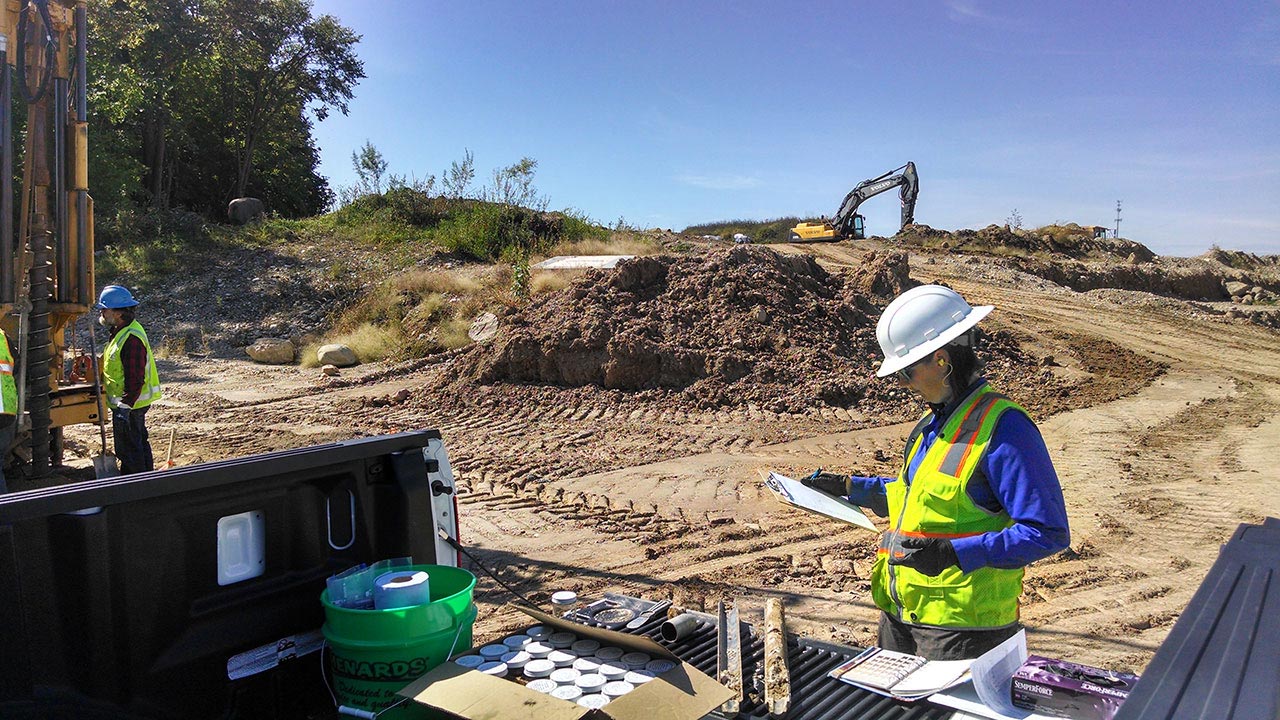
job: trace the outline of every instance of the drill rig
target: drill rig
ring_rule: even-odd
[[[87,185],[86,0],[0,0],[0,181],[0,320],[15,355],[14,376],[18,389],[17,433],[8,460],[29,461],[28,476],[39,478],[49,474],[51,465],[61,465],[63,426],[100,421],[103,415],[95,385],[79,380],[65,365],[67,330],[92,307],[94,287],[92,202]],[[16,158],[13,140],[15,112],[25,112],[25,140]],[[15,161],[22,167],[19,193],[13,192]],[[96,371],[91,364],[72,362],[85,375]]]
[[[864,217],[856,212],[860,204],[870,198],[896,187],[900,187],[901,211],[901,226],[904,227],[914,221],[914,209],[919,190],[918,176],[913,161],[903,166],[880,176],[863,181],[847,194],[836,214],[830,222],[809,223],[803,222],[793,227],[790,234],[790,241],[834,241],[847,238],[856,239],[865,239]]]

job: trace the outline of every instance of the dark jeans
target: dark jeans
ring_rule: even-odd
[[[922,656],[930,660],[956,660],[976,658],[1016,634],[1021,628],[1020,624],[993,630],[950,630],[938,628],[925,628],[907,625],[882,612],[880,616],[878,645],[885,649]]]
[[[133,409],[126,416],[118,410],[112,409],[114,447],[116,456],[119,460],[121,474],[129,474],[154,470],[152,453],[147,430],[145,426],[145,415],[148,408],[139,409]]]
[[[4,465],[8,462],[9,456],[9,450],[15,435],[16,425],[12,416],[5,416],[3,420],[0,420],[0,446],[0,493],[6,493],[10,490],[8,490],[4,474]]]

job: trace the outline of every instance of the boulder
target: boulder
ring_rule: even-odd
[[[317,360],[322,365],[333,365],[340,368],[356,365],[358,360],[353,350],[347,346],[340,344],[328,344],[320,347],[317,351]]]
[[[258,338],[255,342],[245,348],[246,353],[256,362],[267,364],[288,364],[293,362],[295,358],[295,347],[290,341],[274,338]]]
[[[227,216],[235,224],[244,225],[262,216],[265,211],[264,203],[258,198],[245,197],[235,199],[230,202],[227,209]]]
[[[322,374],[326,376],[337,376],[341,374],[339,368],[334,365],[327,364],[323,366],[322,365],[321,370]]]
[[[1249,283],[1238,281],[1225,281],[1224,287],[1229,295],[1233,297],[1239,297],[1244,295],[1250,291],[1251,287]]]

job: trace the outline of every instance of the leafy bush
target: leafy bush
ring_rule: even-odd
[[[785,242],[789,240],[791,228],[801,222],[820,222],[821,218],[804,219],[797,217],[785,217],[776,219],[758,220],[726,220],[690,226],[684,229],[683,233],[702,235],[715,235],[725,238],[731,238],[734,233],[741,233],[746,235],[756,242]]]

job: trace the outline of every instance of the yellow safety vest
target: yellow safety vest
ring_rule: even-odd
[[[14,360],[9,345],[7,337],[4,332],[0,329],[0,414],[7,415],[17,415],[18,393],[14,377]]]
[[[109,407],[113,408],[119,406],[124,394],[124,370],[121,358],[121,351],[126,340],[131,335],[139,338],[147,352],[147,365],[143,385],[138,398],[131,408],[136,409],[146,407],[162,396],[160,384],[152,350],[144,330],[139,323],[135,320],[115,334],[106,344],[103,355],[103,367],[104,389]]]
[[[909,439],[899,477],[885,486],[891,527],[882,536],[872,576],[872,596],[878,607],[905,624],[950,629],[996,629],[1018,622],[1018,601],[1022,591],[1023,570],[983,567],[967,574],[954,565],[933,578],[903,565],[888,565],[890,553],[901,552],[900,543],[903,537],[960,538],[1000,531],[1014,524],[1007,512],[994,513],[973,503],[965,489],[983,457],[999,417],[1007,410],[1026,411],[984,384],[958,405],[920,462],[910,485],[906,480],[909,464],[921,445],[924,430],[932,416],[926,415]]]

